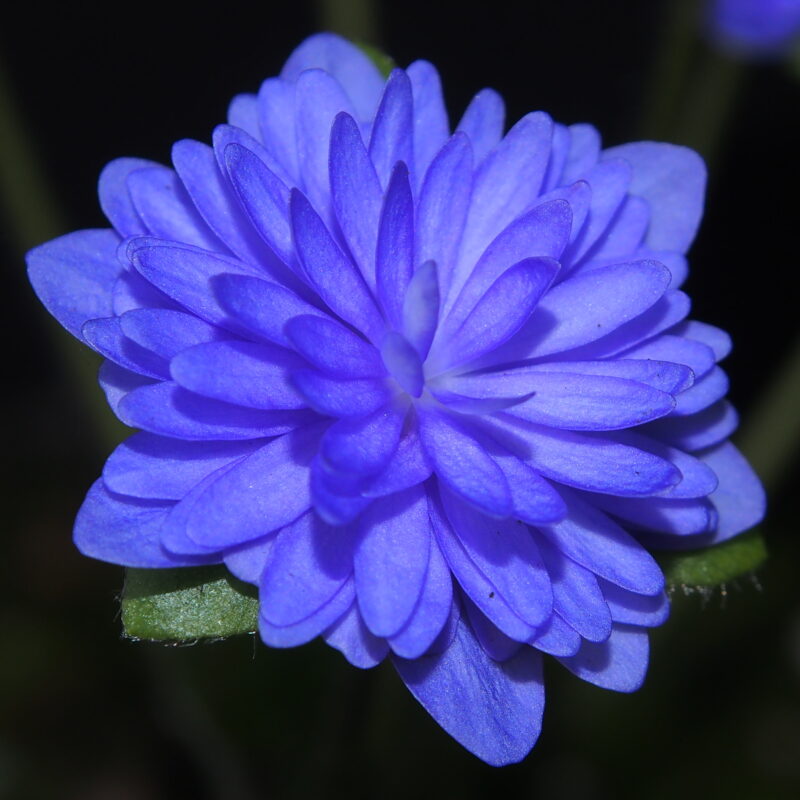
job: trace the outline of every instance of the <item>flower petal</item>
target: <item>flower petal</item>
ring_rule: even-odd
[[[538,528],[558,550],[584,568],[627,590],[646,595],[653,595],[663,591],[664,577],[654,558],[626,532],[593,506],[571,494],[565,497],[569,510],[568,516],[561,522]]]
[[[87,320],[112,316],[112,292],[121,268],[115,256],[120,238],[112,229],[79,231],[57,238],[30,251],[27,255],[28,275],[35,292],[48,311],[73,335],[82,340],[81,328]]]
[[[103,212],[117,232],[123,237],[147,234],[147,229],[133,204],[128,188],[127,177],[136,170],[161,166],[155,162],[136,158],[118,158],[108,163],[103,169],[99,177],[98,188],[99,201]]]
[[[388,637],[397,634],[409,620],[420,598],[426,581],[432,532],[428,511],[426,494],[420,486],[375,501],[361,518],[362,535],[355,551],[354,562],[356,589],[360,613],[368,629],[376,636]]]
[[[293,384],[311,408],[323,415],[338,417],[361,416],[372,413],[390,402],[392,395],[384,380],[370,379],[336,379],[311,370],[300,369],[293,372],[292,377]]]
[[[163,382],[134,389],[119,401],[118,416],[127,424],[161,435],[190,440],[231,440],[260,438],[282,434],[308,422],[315,417],[307,411],[282,410],[274,411],[249,409],[197,395],[182,388],[172,382]]]
[[[143,568],[158,568],[188,566],[220,562],[220,554],[216,553],[205,556],[178,556],[165,551],[160,543],[159,532],[165,517],[173,504],[154,501],[120,497],[109,492],[102,480],[98,480],[92,486],[78,513],[74,530],[74,542],[83,555],[124,566]]]
[[[706,178],[706,169],[702,158],[695,152],[685,147],[657,142],[637,142],[611,148],[603,152],[602,159],[624,159],[633,167],[633,175],[629,191],[647,200],[651,210],[651,218],[646,240],[648,245],[654,250],[670,250],[682,253],[686,251],[693,240],[703,212]]]
[[[414,112],[411,81],[403,70],[394,69],[386,83],[381,101],[373,122],[369,146],[369,155],[382,186],[387,187],[396,164],[401,161],[413,174],[414,166],[413,146],[414,142],[413,120]]]
[[[371,633],[365,624],[357,605],[353,604],[348,612],[344,615],[325,632],[324,637],[328,644],[341,652],[350,664],[362,669],[368,669],[375,666],[383,660],[390,650],[384,638],[380,639]]]
[[[304,365],[304,361],[291,352],[277,346],[243,341],[217,341],[197,345],[184,350],[171,361],[170,370],[173,380],[186,389],[206,397],[249,408],[269,410],[282,409],[298,409],[306,407],[305,401],[295,389],[290,379],[291,371]]]
[[[615,623],[622,623],[646,627],[654,627],[663,624],[669,616],[670,608],[669,596],[665,592],[652,596],[645,596],[626,591],[611,583],[600,579],[599,583],[613,619]]]
[[[419,180],[425,173],[436,154],[444,144],[450,132],[450,128],[439,76],[434,66],[426,61],[420,60],[413,63],[407,68],[406,73],[412,84],[414,113],[414,151],[416,166],[415,174]]]
[[[626,693],[636,691],[643,683],[647,669],[649,654],[648,633],[633,627],[615,624],[613,632],[607,641],[602,643],[584,642],[577,655],[567,658],[560,658],[559,661],[579,678],[603,688]]]
[[[453,603],[452,575],[435,539],[429,538],[429,559],[423,588],[419,600],[408,621],[401,630],[390,638],[389,642],[393,652],[404,658],[417,658],[429,650],[449,620]]]
[[[353,556],[357,538],[356,527],[332,527],[323,522],[313,511],[309,511],[279,532],[260,581],[260,615],[273,625],[282,627],[296,624],[315,614],[336,595],[353,572]]]
[[[505,105],[501,96],[495,91],[491,89],[483,89],[474,96],[457,126],[456,130],[465,133],[469,139],[472,146],[476,163],[480,163],[483,159],[501,140],[503,135],[505,116]]]
[[[320,434],[320,427],[312,425],[273,440],[244,459],[207,488],[198,499],[187,522],[187,535],[200,545],[225,547],[256,539],[295,520],[310,507],[309,465]]]
[[[385,326],[371,295],[358,269],[342,252],[333,240],[324,223],[303,195],[292,189],[290,206],[293,234],[299,257],[310,283],[325,303],[337,314],[352,324],[374,341],[378,338]]]
[[[491,515],[500,518],[509,516],[513,508],[510,489],[502,471],[481,446],[448,415],[425,409],[420,409],[419,418],[421,443],[438,477],[443,483],[467,501]]]
[[[180,500],[199,482],[223,466],[236,462],[263,444],[258,440],[227,442],[184,441],[145,433],[138,433],[128,439],[117,447],[106,462],[103,471],[103,478],[106,486],[111,492],[147,499]]]
[[[531,648],[522,648],[516,656],[501,664],[492,660],[476,640],[466,621],[459,622],[455,638],[448,649],[440,656],[423,656],[414,660],[394,659],[395,666],[411,692],[441,726],[467,749],[491,765],[498,766],[518,762],[524,758],[536,742],[541,728],[541,719],[544,703],[544,688],[540,655]]]

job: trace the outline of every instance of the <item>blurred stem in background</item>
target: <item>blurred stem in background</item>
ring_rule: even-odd
[[[725,133],[733,118],[736,105],[746,93],[748,78],[747,63],[716,48],[704,32],[704,12],[709,0],[674,0],[664,5],[663,32],[646,93],[640,133],[643,138],[683,144],[700,152],[708,165],[712,181],[725,146]],[[736,439],[769,492],[779,489],[781,480],[795,457],[800,434],[800,416],[796,411],[800,396],[800,340],[798,340],[760,395]]]
[[[19,264],[8,265],[12,282],[24,278],[23,256],[31,248],[65,233],[69,228],[67,221],[57,206],[55,195],[48,183],[44,169],[38,159],[33,139],[28,135],[3,64],[0,62],[0,218],[7,236],[19,257]],[[109,411],[102,393],[98,389],[96,375],[101,360],[99,356],[70,337],[48,316],[44,326],[51,336],[53,352],[58,353],[62,376],[67,377],[65,391],[81,394],[80,402],[94,423],[94,432],[100,439],[105,449],[120,442],[129,431]]]
[[[319,29],[335,32],[346,38],[361,44],[375,45],[380,44],[378,11],[375,3],[370,0],[315,0],[319,25]]]

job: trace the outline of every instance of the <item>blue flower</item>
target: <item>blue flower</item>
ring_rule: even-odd
[[[782,53],[800,38],[800,0],[709,0],[709,27],[714,38],[732,52],[747,55],[766,55]]]
[[[683,147],[646,142],[605,149],[591,125],[560,126],[542,112],[528,114],[504,134],[504,103],[493,90],[480,91],[452,133],[436,70],[422,60],[383,79],[360,49],[327,33],[307,39],[256,95],[238,95],[211,146],[185,139],[173,146],[173,168],[128,157],[109,164],[100,176],[99,199],[113,229],[76,231],[29,253],[30,278],[42,302],[67,329],[107,358],[99,379],[117,416],[140,431],[115,450],[79,512],[74,541],[88,556],[139,568],[221,563],[260,590],[260,635],[268,645],[288,648],[321,636],[357,667],[368,668],[389,657],[416,698],[451,735],[490,765],[523,759],[538,738],[544,699],[542,654],[551,655],[580,678],[611,690],[631,692],[643,682],[648,658],[648,630],[669,614],[663,576],[648,547],[696,547],[730,538],[761,519],[764,501],[758,480],[727,438],[737,424],[719,362],[731,346],[722,330],[688,319],[689,299],[679,288],[687,273],[685,256],[702,214],[705,173],[700,157]]]

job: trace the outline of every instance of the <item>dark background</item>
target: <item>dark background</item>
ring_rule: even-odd
[[[34,2],[16,5],[17,18],[0,26],[0,79],[6,83],[0,117],[0,217],[2,362],[2,554],[0,572],[0,797],[137,800],[166,798],[483,797],[599,798],[800,797],[800,599],[795,589],[798,565],[796,462],[788,456],[770,471],[771,511],[764,530],[772,557],[755,582],[747,578],[708,597],[676,593],[672,621],[654,633],[650,674],[643,690],[628,697],[584,685],[552,663],[548,671],[548,703],[541,740],[525,763],[499,770],[486,767],[450,740],[405,691],[388,664],[365,674],[347,665],[338,653],[318,643],[290,651],[270,650],[247,637],[183,649],[124,642],[117,612],[123,569],[82,558],[71,546],[70,528],[79,503],[120,431],[89,377],[96,364],[43,311],[25,282],[24,250],[70,229],[105,226],[95,196],[97,173],[109,159],[128,154],[167,162],[172,141],[186,137],[208,140],[234,93],[256,90],[307,34],[335,23],[343,32],[369,35],[403,67],[418,57],[432,60],[441,72],[453,122],[477,89],[491,85],[506,97],[510,121],[533,109],[545,109],[561,122],[592,121],[610,145],[647,136],[693,144],[708,154],[711,171],[706,218],[692,253],[693,316],[730,330],[736,349],[726,364],[750,442],[760,440],[753,419],[798,338],[797,188],[800,81],[782,61],[737,65],[713,53],[691,27],[685,0],[455,3],[407,0],[374,4],[371,19],[352,18],[362,1],[355,0],[333,21],[329,3],[232,3],[178,13],[172,6],[53,11]],[[798,399],[771,428],[791,438]],[[683,71],[683,90],[670,80]]]

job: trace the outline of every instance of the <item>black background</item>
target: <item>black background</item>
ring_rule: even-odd
[[[318,3],[260,3],[186,9],[135,5],[58,11],[28,2],[0,27],[0,64],[14,105],[2,110],[5,187],[0,198],[2,408],[2,557],[0,595],[0,797],[84,799],[314,797],[494,796],[503,793],[549,798],[796,797],[800,792],[800,606],[797,594],[796,476],[787,468],[775,485],[765,532],[773,558],[759,576],[763,590],[747,579],[710,598],[676,596],[672,621],[654,634],[650,676],[640,693],[622,697],[587,686],[550,664],[544,733],[525,763],[500,770],[487,768],[448,739],[407,694],[387,664],[366,674],[347,666],[339,654],[317,643],[292,651],[272,651],[247,638],[178,649],[123,642],[116,611],[123,570],[80,557],[70,542],[71,519],[119,431],[85,376],[95,365],[43,311],[25,282],[24,249],[71,229],[105,226],[96,201],[96,178],[104,163],[123,154],[168,161],[171,142],[186,137],[208,140],[234,93],[256,90],[262,79],[277,72],[294,45],[327,23]],[[686,58],[689,91],[700,84],[707,69],[728,69],[698,37],[664,46],[678,1],[457,3],[408,0],[374,4],[374,39],[402,66],[427,57],[441,72],[453,121],[474,93],[487,84],[505,95],[510,122],[532,109],[545,109],[561,122],[591,121],[611,145],[653,134],[692,144],[697,132],[681,123],[680,101],[647,127],[642,121],[663,96],[654,75],[660,58]],[[734,384],[730,395],[746,420],[796,341],[798,326],[798,79],[778,61],[741,67],[735,101],[713,146],[706,218],[691,255],[693,316],[730,330],[736,347],[726,366]],[[25,200],[42,180],[46,193]]]

